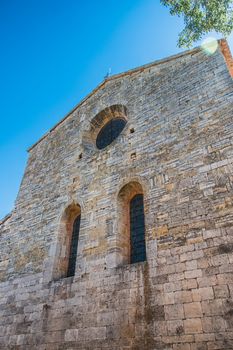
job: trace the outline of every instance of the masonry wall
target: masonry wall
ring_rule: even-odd
[[[192,350],[233,349],[233,189],[232,185],[233,171],[233,83],[222,50],[227,50],[226,43],[221,42],[218,52],[212,56],[208,56],[198,49],[176,57],[109,79],[96,90],[65,119],[30,150],[29,159],[14,210],[9,218],[0,225],[0,349],[38,350],[69,349],[150,350],[155,349]],[[121,217],[118,208],[118,193],[129,181],[137,181],[142,185],[144,196],[146,230],[147,262],[121,265],[117,248]],[[75,277],[55,280],[53,274],[57,257],[57,247],[62,233],[61,224],[64,212],[73,203],[79,203],[82,212],[77,262]],[[107,107],[119,104],[127,108],[127,124],[121,135],[105,150],[97,150],[92,144],[91,122],[99,112]]]

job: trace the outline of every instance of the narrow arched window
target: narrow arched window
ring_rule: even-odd
[[[80,222],[81,218],[81,214],[77,216],[74,222],[70,246],[70,251],[68,264],[67,277],[74,276],[75,274],[76,261],[77,257],[78,242],[79,236]]]
[[[137,194],[131,199],[130,204],[130,246],[131,250],[130,255],[130,262],[132,263],[141,262],[146,260],[146,256],[145,235],[145,224],[144,215],[143,194]]]
[[[78,249],[79,233],[80,229],[81,215],[81,206],[77,203],[73,203],[67,207],[62,215],[58,235],[55,254],[52,275],[53,280],[58,280],[62,278],[74,276],[75,275],[75,271]]]
[[[144,202],[143,189],[140,183],[135,181],[132,181],[125,185],[120,191],[118,195],[118,244],[116,248],[116,253],[118,264],[124,264],[141,262],[146,261],[145,221],[144,208]]]

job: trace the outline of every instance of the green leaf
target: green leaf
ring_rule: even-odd
[[[190,47],[195,42],[201,39],[204,35],[214,31],[226,37],[233,31],[233,0],[160,0],[163,5],[169,8],[171,15],[183,16],[185,27],[179,35],[178,44],[179,47]]]

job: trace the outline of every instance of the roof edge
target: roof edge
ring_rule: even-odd
[[[11,215],[12,217],[12,212],[8,214],[6,216],[0,220],[0,226],[5,223],[9,218],[10,220]]]
[[[108,82],[124,76],[133,74],[137,72],[144,71],[144,70],[154,66],[166,63],[184,56],[192,54],[201,51],[201,47],[199,46],[194,48],[165,58],[157,60],[147,64],[128,70],[124,72],[115,74],[109,77],[104,80],[98,85],[88,94],[82,99],[81,99],[79,103],[73,107],[71,111],[69,112],[57,123],[37,141],[31,146],[26,150],[29,152],[38,144],[52,132],[61,124],[79,107],[85,102],[97,91],[102,87]],[[221,39],[217,41],[221,46],[221,41],[223,42],[227,40]]]

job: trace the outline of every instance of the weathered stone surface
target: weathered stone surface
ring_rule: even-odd
[[[155,349],[178,350],[193,350],[232,349],[233,345],[233,137],[233,84],[231,76],[233,64],[226,42],[220,41],[218,51],[212,56],[208,56],[198,49],[107,79],[83,101],[63,120],[30,149],[28,163],[13,212],[0,222],[0,349],[31,350],[61,350],[65,349],[94,350],[150,350]],[[147,261],[129,265],[127,261],[128,241],[126,235],[127,208],[122,204],[131,194],[140,191],[144,193]],[[81,209],[81,222],[75,277],[63,278],[66,264],[69,219],[77,214]],[[118,138],[104,150],[95,148],[95,139],[102,122],[110,120],[111,116],[125,117],[128,123]]]

